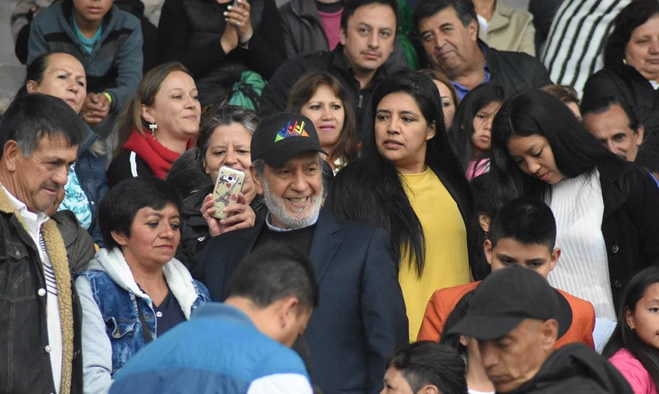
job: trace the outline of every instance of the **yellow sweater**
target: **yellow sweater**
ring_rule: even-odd
[[[428,301],[435,290],[467,283],[469,282],[469,269],[466,233],[466,227],[456,202],[434,172],[429,168],[420,174],[401,174],[401,180],[410,203],[422,226],[426,245],[425,264],[420,278],[415,265],[410,266],[410,256],[403,256],[400,266],[399,279],[406,306],[410,329],[410,342],[416,339]]]

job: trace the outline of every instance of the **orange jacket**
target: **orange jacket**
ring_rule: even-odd
[[[429,301],[425,312],[417,340],[427,340],[438,342],[447,318],[464,295],[473,290],[479,285],[480,281],[442,289],[434,292]],[[595,323],[595,315],[593,306],[589,302],[571,295],[561,290],[557,289],[566,298],[572,309],[572,324],[566,333],[556,341],[555,348],[571,343],[583,343],[594,349],[594,343],[592,335]]]

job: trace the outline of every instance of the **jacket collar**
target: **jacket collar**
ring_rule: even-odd
[[[135,280],[120,248],[116,247],[110,250],[106,249],[99,250],[94,258],[90,263],[88,269],[101,271],[106,273],[117,285],[126,291],[134,294],[138,297],[146,300],[150,303],[151,299],[139,286]],[[170,290],[179,303],[183,312],[187,319],[189,319],[192,306],[197,298],[197,292],[190,274],[183,264],[174,258],[163,267],[163,274]]]
[[[344,46],[340,43],[338,43],[334,50],[330,54],[330,63],[334,68],[339,70],[352,80],[356,85],[360,91],[363,91],[371,89],[377,81],[384,79],[389,73],[385,62],[384,64],[377,69],[369,84],[364,89],[360,88],[359,82],[355,79],[352,67],[347,60],[344,53]]]
[[[315,3],[315,0],[290,0],[290,6],[293,11],[300,16],[309,18],[318,19],[318,10]]]
[[[68,393],[71,387],[73,351],[73,333],[74,329],[73,320],[73,304],[71,280],[67,251],[63,240],[55,221],[49,220],[42,225],[42,235],[48,257],[53,269],[58,295],[57,299],[60,316],[60,325],[62,336],[62,374],[60,386],[60,392]],[[7,214],[12,214],[23,227],[24,231],[28,231],[19,213],[10,200],[6,192],[0,187],[0,211]]]
[[[500,1],[496,1],[496,8],[490,21],[488,27],[488,32],[496,30],[504,27],[508,25],[510,21],[513,11],[510,7],[508,7]]]
[[[634,168],[632,164],[622,161],[618,162],[611,160],[597,166],[600,176],[600,182],[602,190],[602,195],[604,206],[603,221],[605,221],[610,215],[621,207],[627,201],[628,197],[631,192],[629,182],[624,182],[624,178],[629,175],[633,177]]]
[[[342,242],[341,234],[341,228],[333,217],[322,208],[321,208],[311,245],[309,256],[313,264],[316,278],[318,283],[320,283],[328,267]],[[252,251],[255,244],[265,225],[265,220],[259,220],[252,228],[240,232],[242,236],[248,244],[245,250]]]
[[[312,242],[309,256],[314,266],[315,273],[318,283],[320,283],[328,267],[342,242],[342,239],[340,235],[341,229],[333,217],[323,209],[321,209],[317,223],[316,228]]]

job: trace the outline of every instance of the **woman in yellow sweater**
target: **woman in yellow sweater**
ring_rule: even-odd
[[[468,184],[460,165],[451,148],[446,133],[441,110],[441,100],[432,80],[427,76],[413,71],[392,75],[381,82],[374,92],[372,107],[374,118],[374,129],[365,133],[361,158],[337,174],[327,204],[337,216],[383,227],[390,234],[393,252],[400,263],[399,279],[405,300],[410,327],[410,341],[416,338],[428,299],[436,289],[467,283],[471,279],[468,252],[468,234],[471,197]]]

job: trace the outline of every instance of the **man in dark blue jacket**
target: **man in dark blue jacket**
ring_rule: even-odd
[[[253,250],[274,244],[297,249],[309,256],[313,264],[320,291],[320,300],[309,323],[305,336],[310,355],[310,371],[312,380],[325,394],[350,392],[375,393],[381,391],[386,359],[397,346],[407,342],[408,326],[402,294],[397,278],[397,266],[393,259],[388,238],[383,230],[352,222],[338,222],[329,214],[322,210],[323,184],[321,173],[321,147],[312,122],[304,116],[282,113],[263,119],[252,138],[251,149],[253,165],[252,176],[263,195],[269,213],[265,220],[248,229],[229,232],[213,238],[205,248],[193,274],[209,288],[213,300],[220,301],[225,298],[229,279],[241,260]]]

